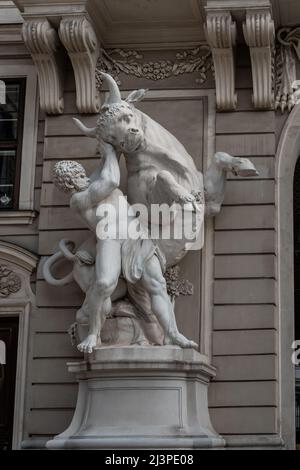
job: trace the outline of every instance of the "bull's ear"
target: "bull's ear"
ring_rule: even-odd
[[[131,92],[125,100],[126,102],[131,103],[137,102],[142,100],[147,92],[149,90],[147,89],[141,89]]]

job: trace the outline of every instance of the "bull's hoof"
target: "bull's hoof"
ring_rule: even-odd
[[[258,176],[258,172],[255,167],[251,161],[245,158],[234,158],[234,161],[232,167],[232,171],[236,176],[245,177],[251,177]]]

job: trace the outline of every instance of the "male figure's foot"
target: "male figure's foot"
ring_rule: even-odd
[[[173,335],[166,336],[164,340],[164,345],[176,345],[181,347],[182,348],[190,348],[197,349],[198,347],[197,343],[191,340],[189,340],[183,335],[179,333],[177,333]]]
[[[89,334],[77,347],[77,349],[81,352],[90,354],[96,346],[97,342],[97,336],[93,334]]]

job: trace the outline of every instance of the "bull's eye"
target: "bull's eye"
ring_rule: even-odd
[[[124,114],[123,119],[126,123],[129,123],[132,117],[132,115],[125,115]]]

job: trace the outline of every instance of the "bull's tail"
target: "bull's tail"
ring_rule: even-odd
[[[70,240],[62,239],[59,243],[59,248],[61,252],[64,256],[67,259],[71,261],[75,261],[76,257],[74,253],[73,255],[72,251],[75,247],[75,243],[74,242]],[[71,248],[68,248],[67,244],[71,245]]]
[[[46,281],[50,284],[56,286],[61,286],[66,285],[72,282],[74,278],[73,277],[73,270],[66,276],[60,279],[54,278],[51,272],[52,266],[60,259],[64,257],[71,261],[75,261],[75,255],[71,252],[67,246],[67,244],[71,244],[73,249],[74,243],[64,239],[59,242],[59,251],[54,254],[47,259],[43,266],[43,275]]]

